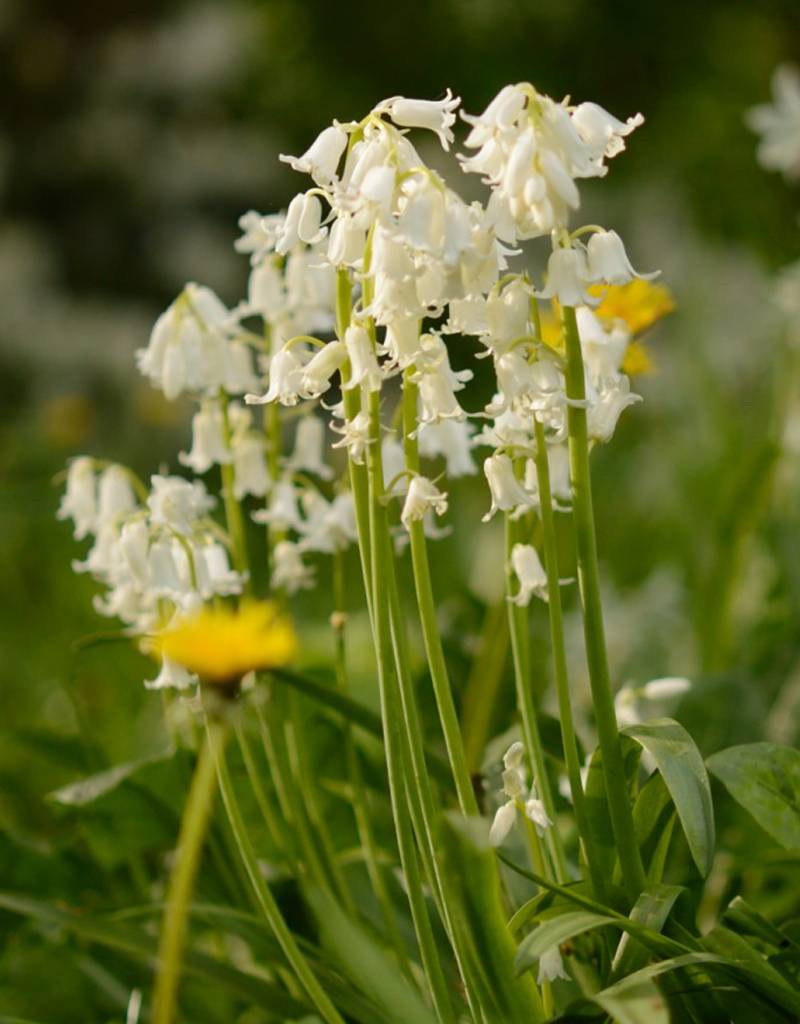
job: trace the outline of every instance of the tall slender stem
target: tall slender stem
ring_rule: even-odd
[[[531,687],[531,674],[527,608],[508,599],[509,628],[511,637],[512,655],[518,707],[521,715],[524,739],[531,761],[538,793],[549,818],[555,822],[555,807],[544,755],[534,698]],[[562,883],[569,880],[569,872],[559,831],[555,826],[547,829],[547,844],[556,880]],[[506,535],[506,573],[508,598],[512,597],[513,580],[511,570],[511,554],[519,534],[516,523],[512,520],[510,514],[506,513],[505,521]]]
[[[404,971],[409,974],[408,959],[387,885],[384,872],[379,864],[376,841],[373,833],[366,791],[358,752],[351,722],[345,721],[344,728],[345,760],[352,793],[353,808],[356,826],[368,876],[379,905],[388,936]],[[333,625],[335,648],[335,669],[338,688],[346,694],[349,690],[346,656],[346,609],[343,553],[337,550],[333,555],[333,582],[334,604]]]
[[[585,401],[585,377],[580,341],[574,307],[564,306],[562,312],[562,326],[567,356],[566,391],[571,403],[568,407],[569,447],[579,586],[583,610],[585,643],[594,710],[610,813],[624,882],[631,901],[635,900],[645,885],[645,875],[634,831],[632,811],[628,796],[621,747],[610,682],[601,605],[589,458],[588,434]]]
[[[174,864],[170,876],[158,952],[158,968],[152,1014],[153,1024],[169,1024],[173,1021],[182,956],[185,945],[188,909],[196,877],[202,846],[213,805],[215,785],[215,764],[224,749],[229,733],[228,722],[223,719],[209,720],[208,729],[204,737],[182,818]]]
[[[392,571],[385,520],[385,509],[381,503],[383,496],[383,479],[380,452],[380,392],[372,392],[370,396],[371,441],[368,458],[370,539],[372,570],[371,588],[373,625],[375,638],[381,707],[390,795],[400,856],[420,952],[436,1010],[441,1021],[453,1022],[455,1018],[449,999],[440,959],[436,948],[418,873],[412,826],[406,801],[406,789],[411,799],[418,794],[417,779],[408,778],[403,755],[403,739],[400,734],[401,714],[398,699],[390,616],[390,607],[386,590],[388,574]]]
[[[213,765],[215,769],[223,802],[240,855],[260,908],[272,929],[279,944],[310,1000],[327,1024],[344,1024],[344,1020],[322,988],[314,975],[308,962],[299,948],[271,892],[262,875],[231,784],[224,757],[224,747],[214,750]],[[209,729],[213,728],[213,723],[209,721]]]
[[[424,642],[435,698],[460,807],[464,815],[478,814],[478,806],[469,773],[458,718],[436,618],[436,611],[427,550],[427,544],[422,521],[414,520],[409,528],[413,573]],[[406,467],[413,472],[418,472],[420,463],[416,433],[418,388],[413,379],[413,367],[408,367],[404,373],[403,388],[403,439]]]
[[[536,419],[535,424],[536,453],[535,457],[548,591],[548,606],[552,649],[562,741],[569,785],[579,833],[597,898],[603,900],[607,887],[598,861],[590,855],[590,834],[587,823],[580,763],[572,714],[570,690],[565,650],[557,542],[552,502],[547,446],[543,425]]]

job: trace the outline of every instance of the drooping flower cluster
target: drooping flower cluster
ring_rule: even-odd
[[[569,233],[568,217],[579,207],[579,180],[602,176],[642,117],[619,121],[594,103],[557,103],[525,83],[504,88],[479,117],[471,117],[462,169],[482,176],[490,188],[488,203],[466,202],[419,156],[408,131],[427,130],[449,149],[459,100],[449,92],[439,102],[393,97],[376,105],[360,122],[333,122],[300,157],[280,157],[312,182],[279,214],[245,213],[236,249],[251,259],[247,298],[230,309],[208,288],[190,283],[157,321],[148,345],[136,355],[140,371],[170,400],[186,395],[197,403],[189,445],[178,461],[195,475],[219,481],[226,527],[212,518],[213,499],[202,482],[158,475],[138,497],[119,466],[98,473],[92,460],[77,459],[71,467],[62,512],[76,521],[76,536],[96,536],[84,567],[109,589],[97,608],[144,636],[210,597],[238,595],[251,586],[247,557],[247,518],[269,530],[270,590],[290,593],[315,584],[314,554],[337,554],[357,538],[355,509],[340,451],[354,467],[380,456],[386,500],[392,503],[397,549],[420,522],[429,538],[450,532],[436,524],[450,503],[446,481],[478,472],[473,451],[480,447],[491,501],[485,520],[502,511],[515,519],[538,508],[540,496],[534,463],[536,424],[543,426],[555,509],[570,508],[571,488],[566,444],[568,407],[564,351],[558,317],[562,306],[575,306],[585,372],[585,399],[589,436],[596,443],[611,439],[621,412],[635,401],[625,369],[644,360],[636,335],[669,308],[668,295],[633,270],[618,233],[593,226]],[[546,576],[534,546],[518,543],[511,555],[518,604],[546,595]],[[550,234],[553,247],[542,288],[511,266],[518,241]],[[480,409],[464,398],[474,374],[466,359],[476,344],[493,369],[494,396]],[[388,423],[397,380],[403,382],[404,414]],[[407,399],[416,415],[409,425]]]

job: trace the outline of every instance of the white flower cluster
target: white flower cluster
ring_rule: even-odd
[[[108,589],[94,600],[97,613],[120,619],[133,635],[143,636],[167,625],[175,613],[185,613],[215,597],[242,593],[244,577],[231,569],[228,552],[210,515],[215,502],[202,483],[173,476],[152,476],[150,494],[141,502],[136,493],[143,488],[128,469],[115,463],[100,469],[90,457],[78,457],[69,466],[65,493],[57,516],[74,520],[76,539],[92,536],[94,542],[84,561],[72,563],[76,572],[88,572]],[[157,678],[147,685],[156,688],[168,686],[184,688],[195,680],[183,669],[166,659]]]
[[[270,530],[273,588],[292,592],[314,584],[307,554],[339,552],[356,538],[353,498],[335,474],[326,449],[342,449],[358,465],[378,440],[368,410],[383,401],[394,376],[417,397],[416,423],[408,436],[423,463],[442,462],[424,473],[384,425],[380,437],[387,496],[399,499],[400,538],[419,521],[432,538],[446,534],[434,521],[448,509],[448,493],[434,472],[442,467],[448,479],[475,473],[474,447],[492,449],[483,465],[492,500],[486,519],[499,510],[518,517],[540,502],[532,457],[536,420],[545,428],[555,507],[568,508],[571,490],[565,440],[567,406],[563,355],[540,334],[537,300],[576,306],[585,366],[586,407],[590,437],[598,443],[611,438],[621,411],[636,400],[620,367],[631,336],[625,325],[596,317],[594,286],[625,284],[637,277],[617,233],[592,227],[568,233],[567,216],[579,206],[578,179],[606,175],[607,160],[620,152],[641,115],[620,122],[595,104],[559,104],[525,84],[505,87],[480,116],[471,118],[463,171],[480,173],[491,188],[488,203],[466,202],[422,159],[407,135],[412,128],[433,132],[446,150],[452,144],[458,97],[429,101],[395,96],[380,103],[360,122],[332,123],[301,156],[280,158],[311,179],[311,186],[294,197],[283,214],[245,213],[236,249],[251,258],[247,299],[230,309],[207,287],[190,283],[156,322],[147,347],[137,353],[138,368],[170,401],[185,394],[197,402],[190,446],[178,460],[196,475],[220,472],[225,507],[253,498],[263,504],[250,517]],[[242,590],[245,561],[236,557],[231,572],[227,550],[236,552],[237,540],[209,518],[212,500],[201,483],[154,476],[150,495],[135,500],[124,470],[113,467],[97,475],[91,459],[73,462],[61,514],[75,518],[77,537],[92,532],[96,542],[84,565],[110,588],[101,610],[146,633],[187,602]],[[468,412],[461,401],[473,374],[458,351],[455,336],[472,336],[493,368],[497,386],[489,404]],[[518,240],[550,234],[553,246],[544,287],[536,289],[524,273],[508,271]],[[511,560],[520,585],[515,601],[545,596],[544,572],[534,548],[519,544]],[[293,449],[285,456],[279,448],[289,419],[295,425]],[[250,406],[264,406],[264,424],[255,422]],[[184,509],[180,522],[163,508]]]
[[[535,783],[527,793],[526,786],[524,760],[524,748],[522,742],[516,742],[508,748],[503,758],[503,794],[508,798],[497,810],[490,830],[489,839],[492,846],[500,846],[508,836],[520,811],[533,823],[539,836],[543,835],[545,830],[553,824],[546,812],[542,801],[537,797]]]
[[[800,69],[791,65],[781,65],[775,70],[772,81],[773,103],[755,106],[747,112],[747,123],[760,137],[757,153],[758,160],[765,169],[781,171],[788,180],[793,181],[800,179]]]

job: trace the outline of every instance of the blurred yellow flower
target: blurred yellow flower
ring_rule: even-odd
[[[647,349],[639,340],[632,340],[626,350],[622,361],[621,368],[623,372],[630,376],[636,376],[645,375],[653,372],[655,367]]]
[[[636,279],[627,284],[619,286],[594,285],[589,289],[591,294],[601,298],[601,302],[595,309],[596,315],[602,320],[621,319],[626,323],[632,334],[638,335],[675,309],[674,299],[668,288],[642,279]]]
[[[292,660],[297,650],[297,637],[292,623],[273,602],[244,601],[237,610],[227,606],[214,607],[206,606],[196,613],[179,621],[177,625],[161,633],[155,640],[154,651],[181,665],[205,681],[221,685],[237,682],[243,675],[252,670],[280,667]]]
[[[95,428],[95,409],[90,399],[86,395],[71,393],[58,395],[48,399],[41,404],[38,411],[40,427],[47,442],[55,448],[73,448],[85,441]]]

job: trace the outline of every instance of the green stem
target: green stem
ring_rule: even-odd
[[[438,1017],[441,1021],[454,1022],[455,1018],[449,998],[439,955],[436,948],[419,875],[414,847],[413,828],[406,799],[407,791],[410,800],[419,795],[418,780],[407,777],[400,726],[401,722],[392,638],[389,601],[387,597],[387,579],[391,571],[385,509],[381,502],[383,495],[383,479],[380,443],[379,392],[371,392],[370,397],[371,441],[368,458],[370,541],[372,570],[371,588],[373,625],[376,649],[381,710],[391,803],[402,867],[406,878],[406,887],[423,964]],[[421,844],[430,843],[431,837],[420,837]]]
[[[511,566],[511,551],[519,539],[517,525],[511,518],[510,513],[505,513],[506,552],[506,578],[508,613],[517,701],[522,721],[523,736],[530,758],[538,794],[550,819],[555,823],[555,807],[545,761],[534,697],[531,686],[528,609],[512,601],[513,577]],[[547,830],[547,846],[556,880],[562,882],[569,880],[569,872],[559,831],[555,825]]]
[[[466,815],[478,815],[478,807],[467,765],[465,751],[442,644],[436,620],[436,610],[431,579],[426,539],[422,521],[416,520],[411,523],[409,531],[413,573],[423,637],[436,703],[461,811]],[[415,473],[419,472],[420,462],[416,435],[418,388],[412,379],[413,367],[408,367],[404,373],[403,388],[403,436],[406,468]]]
[[[557,542],[552,502],[547,446],[543,425],[536,419],[535,424],[536,456],[535,461],[539,494],[546,571],[547,575],[549,620],[562,741],[569,784],[579,834],[583,843],[585,855],[597,898],[603,900],[606,889],[606,882],[598,862],[591,856],[589,831],[586,815],[580,762],[572,714],[570,690],[565,650]]]
[[[245,590],[249,590],[251,585],[244,523],[241,506],[234,493],[235,480],[233,463],[223,463],[221,469],[222,491],[227,526],[232,548],[233,563],[236,571],[246,576]],[[220,402],[223,419],[223,431],[226,447],[231,448],[231,432],[228,409],[228,397],[223,391],[220,396]]]
[[[405,973],[410,976],[410,971],[404,943],[399,928],[395,911],[386,882],[385,875],[379,863],[376,843],[372,828],[366,790],[352,726],[349,720],[345,720],[344,727],[345,758],[352,795],[354,817],[367,872],[380,909],[390,942]],[[333,624],[335,647],[335,668],[338,687],[342,693],[349,694],[349,685],[346,660],[346,608],[343,553],[337,550],[333,555],[333,571],[334,612]]]
[[[318,982],[289,929],[283,916],[262,875],[231,784],[224,757],[224,749],[218,749],[214,755],[214,764],[223,802],[240,855],[260,908],[271,928],[287,959],[311,1002],[327,1024],[344,1024],[344,1020],[338,1012]],[[209,730],[213,729],[213,723],[208,721]]]
[[[479,772],[483,754],[491,734],[492,725],[497,709],[497,698],[501,688],[509,641],[507,612],[504,600],[486,607],[479,645],[464,690],[462,714],[462,729],[468,768],[471,772]]]
[[[177,989],[186,937],[188,909],[197,872],[201,850],[213,805],[215,785],[215,762],[224,749],[230,728],[225,720],[212,720],[209,724],[200,752],[183,813],[174,864],[170,876],[158,952],[158,968],[152,1014],[153,1024],[171,1024],[174,1018]]]
[[[602,614],[591,483],[586,409],[582,404],[585,400],[585,375],[575,310],[565,305],[562,311],[562,325],[566,351],[566,393],[571,402],[568,408],[569,448],[580,595],[583,609],[585,643],[594,710],[610,812],[623,878],[632,903],[645,887],[645,875],[634,831],[632,811],[628,796],[618,729],[610,683]]]

